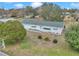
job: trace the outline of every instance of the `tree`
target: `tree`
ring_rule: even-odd
[[[39,6],[40,11],[38,11],[39,15],[40,15],[46,20],[59,21],[57,20],[61,21],[61,17],[62,11],[60,7],[58,5],[50,3],[43,3],[43,4],[40,8]]]
[[[26,6],[25,11],[26,9],[26,14],[28,15],[32,15],[33,17],[37,15],[36,9],[35,9],[30,6]]]
[[[26,6],[25,11],[26,9],[26,14],[28,15],[33,13],[33,8],[30,6]]]
[[[0,38],[5,40],[5,44],[13,44],[19,42],[21,42],[24,38],[26,34],[26,30],[24,28],[21,24],[20,22],[16,21],[9,21],[0,25]]]
[[[17,17],[18,12],[19,11],[15,9],[11,9],[12,10],[9,10],[10,15],[11,13],[11,17]]]
[[[68,43],[69,41],[69,43],[74,49],[79,50],[79,24],[75,25],[74,25],[69,28],[65,33],[65,37],[67,41]]]

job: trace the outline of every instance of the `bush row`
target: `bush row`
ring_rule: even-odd
[[[48,38],[50,37],[46,37],[43,39],[44,38],[40,35],[39,34],[38,39],[42,39],[46,41],[52,41]],[[54,38],[53,43],[57,43],[58,42],[56,38],[55,40]]]

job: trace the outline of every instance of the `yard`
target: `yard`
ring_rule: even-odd
[[[2,51],[12,56],[47,56],[45,55],[50,56],[79,56],[79,52],[72,49],[69,45],[65,40],[63,37],[64,36],[55,37],[57,36],[50,36],[53,34],[45,33],[40,34],[42,33],[27,32],[28,36],[27,34],[28,37],[24,39],[21,43],[18,43],[14,45],[9,45],[5,47],[7,48],[3,49],[0,49]],[[57,39],[58,41],[58,43],[56,44],[51,43],[53,42],[45,42],[44,40],[40,40],[36,38],[37,36],[41,35],[45,38],[45,37],[49,37],[49,39],[54,40],[52,39]],[[66,24],[68,26],[70,26],[71,22],[72,23],[71,21],[68,25],[68,21]]]
[[[1,50],[10,55],[17,56],[15,55],[20,56],[41,56],[39,55],[43,56],[47,56],[45,55],[52,56],[78,56],[79,54],[79,52],[76,51],[71,48],[66,41],[64,41],[60,43],[53,45],[53,43],[51,47],[46,46],[48,45],[45,46],[44,44],[42,45],[43,44],[40,45],[35,42],[37,41],[34,42],[28,38],[24,38],[26,39],[20,43],[14,44],[16,45],[10,45],[5,47],[7,48]],[[64,40],[61,38],[59,38],[59,40]],[[35,40],[34,38],[33,40]],[[34,34],[34,33],[33,32],[33,34]],[[40,43],[40,42],[39,41],[39,43]]]

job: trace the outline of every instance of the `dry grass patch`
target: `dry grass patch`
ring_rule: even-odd
[[[5,52],[11,55],[17,56],[15,55],[20,56],[37,56],[35,55],[40,56],[38,55],[43,56],[46,55],[44,56],[48,55],[51,56],[49,55],[54,56],[54,55],[57,56],[70,56],[74,55],[72,56],[79,55],[79,53],[73,50],[67,45],[58,46],[49,48],[48,47],[44,47],[37,45],[35,45],[31,43],[31,47],[29,48],[30,47],[26,48],[21,48],[21,47],[18,43],[15,47],[15,45],[9,46],[5,49],[4,50]]]

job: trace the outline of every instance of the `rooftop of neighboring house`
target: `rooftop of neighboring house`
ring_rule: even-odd
[[[46,21],[42,20],[30,19],[23,19],[25,20],[21,23],[26,24],[32,24],[41,26],[45,26],[56,27],[64,27],[64,22],[52,21]]]
[[[77,11],[73,14],[79,15],[79,11]]]
[[[0,22],[6,22],[10,20],[16,20],[12,18],[2,18],[1,20],[0,18]]]

